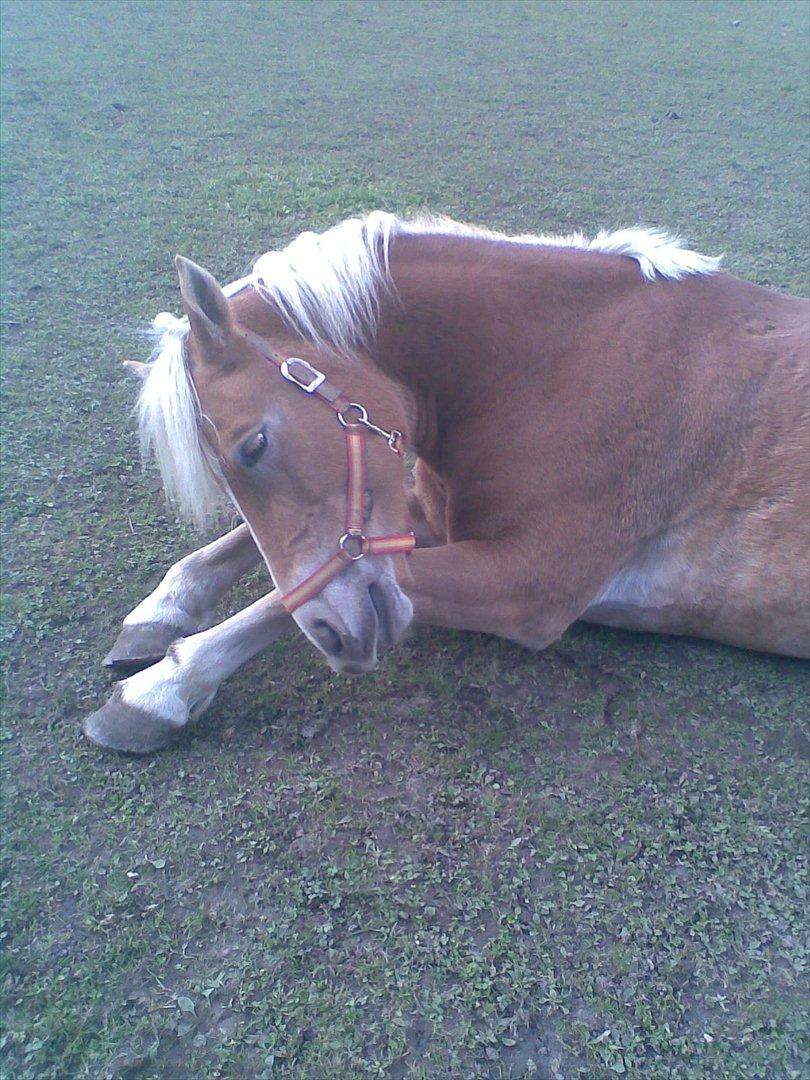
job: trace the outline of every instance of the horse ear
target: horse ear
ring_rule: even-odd
[[[175,261],[184,306],[193,330],[199,335],[216,342],[221,341],[231,326],[232,320],[226,297],[219,284],[210,273],[187,258],[177,255]]]

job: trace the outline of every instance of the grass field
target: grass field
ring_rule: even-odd
[[[140,472],[130,410],[135,394],[118,361],[149,352],[138,328],[178,300],[171,258],[179,250],[230,281],[262,251],[360,210],[428,208],[505,229],[554,231],[638,223],[666,226],[752,280],[799,293],[808,289],[807,6],[803,3],[27,3],[4,3],[4,728],[4,1032],[0,1037],[0,1075],[5,1078],[341,1078],[806,1077],[809,1059],[806,1022],[807,665],[709,644],[576,627],[542,655],[484,637],[419,629],[374,675],[358,682],[334,677],[304,641],[284,642],[232,680],[184,743],[147,761],[105,756],[79,739],[78,723],[109,691],[100,663],[123,616],[198,539],[167,516],[155,475]],[[241,590],[234,607],[268,588],[258,573]]]

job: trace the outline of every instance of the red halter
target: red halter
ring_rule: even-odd
[[[319,371],[303,359],[293,356],[283,357],[270,348],[265,340],[249,331],[241,330],[241,334],[249,345],[277,367],[283,377],[308,394],[317,396],[333,409],[346,434],[348,476],[346,526],[344,534],[339,538],[337,551],[311,574],[280,599],[287,611],[292,612],[316,595],[350,563],[369,555],[384,555],[410,552],[415,547],[416,541],[413,533],[368,538],[363,532],[365,521],[365,434],[367,430],[385,439],[391,449],[398,455],[402,454],[403,442],[401,433],[395,430],[388,432],[372,423],[365,408],[351,401]],[[346,419],[350,411],[356,415],[355,419]]]

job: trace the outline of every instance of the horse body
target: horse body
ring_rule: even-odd
[[[808,443],[807,307],[802,303],[729,278],[705,280],[707,302],[717,287],[727,293],[723,303],[736,306],[721,311],[721,322],[708,326],[705,339],[690,342],[697,383],[686,407],[701,418],[704,453],[695,460],[695,474],[683,492],[683,502],[654,535],[642,538],[634,554],[585,612],[585,619],[628,628],[707,637],[739,646],[797,656],[810,656],[810,616],[808,612],[808,552],[810,548],[810,506],[807,481]],[[717,370],[723,371],[723,383],[715,388],[713,410],[708,404]]]
[[[596,241],[500,237],[444,222],[407,226],[384,214],[315,235],[306,233],[286,251],[261,257],[251,277],[222,290],[209,274],[183,259],[178,264],[187,323],[174,320],[141,397],[142,432],[156,449],[168,492],[198,512],[217,484],[238,505],[247,525],[181,562],[129,617],[108,662],[132,670],[160,657],[173,629],[205,625],[222,591],[261,556],[279,588],[221,626],[184,637],[158,662],[127,679],[84,727],[91,739],[119,750],[155,749],[211,699],[222,678],[296,624],[339,672],[367,672],[411,620],[497,634],[531,647],[545,647],[577,619],[633,629],[702,636],[746,647],[798,656],[810,656],[810,530],[807,303],[716,273],[717,263],[649,233],[600,234]],[[403,431],[417,458],[408,493],[393,455],[368,451],[367,514],[373,535],[399,534],[413,526],[421,542],[409,557],[385,555],[353,563],[289,617],[282,596],[333,554],[345,508],[346,460],[342,430],[299,387],[290,387],[244,335],[246,329],[282,354],[300,356],[386,428]]]
[[[487,620],[501,603],[507,614],[497,632],[542,647],[576,617],[634,629],[705,636],[743,646],[798,655],[808,655],[808,461],[807,304],[721,274],[679,280],[646,282],[626,257],[488,241],[486,258],[474,237],[406,237],[392,249],[391,266],[397,293],[383,309],[374,362],[406,388],[416,404],[416,488],[426,520],[443,543],[487,542],[495,564],[505,559],[508,584],[491,587]]]

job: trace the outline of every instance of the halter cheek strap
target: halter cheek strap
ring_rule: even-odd
[[[332,408],[345,432],[347,453],[347,488],[345,533],[339,538],[336,552],[311,574],[281,598],[282,605],[291,613],[320,592],[351,563],[366,556],[408,553],[415,547],[416,541],[413,533],[369,538],[365,536],[365,439],[367,431],[385,439],[390,449],[401,457],[404,447],[402,434],[396,430],[386,431],[371,422],[365,407],[351,401],[319,371],[303,359],[293,356],[283,357],[270,347],[265,340],[249,331],[241,330],[241,334],[247,343],[264,358],[276,366],[282,376],[308,394],[316,396]]]

